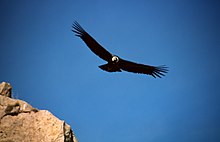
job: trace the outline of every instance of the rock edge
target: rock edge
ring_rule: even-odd
[[[11,95],[11,89],[10,84],[4,82],[0,84],[0,142],[78,142],[71,128],[68,124],[63,121],[56,118],[53,114],[46,110],[39,110],[33,107],[26,102],[21,100],[9,98]],[[7,88],[1,88],[5,86]]]

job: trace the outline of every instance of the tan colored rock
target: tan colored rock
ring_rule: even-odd
[[[12,87],[9,83],[3,82],[0,84],[0,95],[7,96],[7,97],[11,97]]]
[[[69,125],[62,121],[57,118],[47,110],[38,110],[27,103],[21,100],[12,99],[8,97],[2,96],[0,94],[0,142],[77,142],[77,140],[74,134]]]

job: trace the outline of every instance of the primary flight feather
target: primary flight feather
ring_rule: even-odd
[[[75,34],[83,40],[90,49],[92,51],[98,56],[104,60],[108,62],[109,63],[99,66],[102,70],[109,72],[121,72],[122,70],[135,73],[145,74],[153,76],[154,78],[164,76],[164,74],[168,72],[168,70],[166,66],[153,66],[136,63],[129,61],[123,59],[117,56],[112,54],[109,52],[103,47],[91,36],[82,28],[78,22],[74,22],[72,26],[73,29],[72,30]]]

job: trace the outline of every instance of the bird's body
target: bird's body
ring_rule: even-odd
[[[163,74],[168,72],[167,67],[163,66],[158,66],[158,67],[147,65],[136,63],[129,61],[125,60],[121,58],[116,55],[114,55],[109,52],[104,48],[91,36],[76,22],[74,22],[72,31],[79,37],[83,40],[90,49],[93,52],[98,56],[109,63],[102,65],[101,65],[98,67],[105,71],[110,72],[122,72],[122,70],[130,72],[144,74],[151,75],[154,77],[160,77],[165,75]]]

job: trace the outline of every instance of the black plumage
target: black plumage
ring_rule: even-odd
[[[160,77],[165,75],[164,74],[168,72],[168,70],[166,66],[153,66],[136,63],[129,61],[123,59],[117,56],[112,54],[109,52],[104,48],[91,36],[80,26],[78,22],[74,22],[72,26],[73,29],[72,30],[75,34],[83,40],[90,49],[93,52],[98,56],[104,60],[108,62],[109,63],[99,66],[102,70],[104,70],[108,72],[121,72],[122,70],[130,72],[144,74],[151,75],[155,78],[157,77],[162,78]]]

